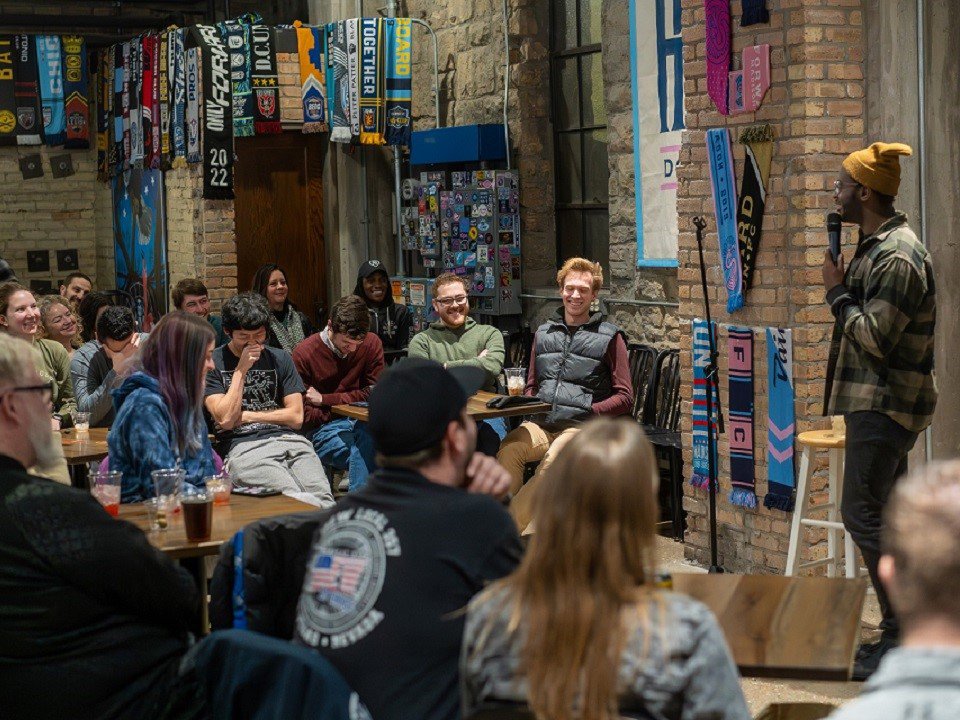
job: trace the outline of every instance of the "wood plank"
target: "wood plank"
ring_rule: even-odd
[[[485,391],[479,391],[468,400],[467,411],[470,416],[477,420],[505,417],[524,416],[545,413],[551,410],[551,404],[539,402],[507,408],[486,408],[486,403],[498,394]],[[345,404],[331,407],[331,413],[367,422],[369,417],[368,408]]]
[[[673,588],[706,604],[717,617],[741,673],[748,676],[826,680],[848,680],[860,634],[860,620],[866,587],[864,579],[716,574],[674,574]]]
[[[61,442],[65,458],[68,465],[81,465],[87,462],[96,461],[106,457],[108,453],[107,436],[110,428],[91,428],[85,433],[78,433],[73,429],[61,431]]]

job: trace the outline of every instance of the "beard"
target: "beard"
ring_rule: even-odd
[[[62,446],[57,437],[52,431],[48,417],[44,417],[35,422],[30,424],[27,430],[27,437],[33,449],[36,459],[36,467],[40,470],[49,470],[59,467],[65,463]]]

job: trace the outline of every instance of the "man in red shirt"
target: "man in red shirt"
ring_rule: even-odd
[[[558,272],[557,279],[563,304],[556,317],[540,326],[536,333],[531,353],[525,394],[551,404],[553,408],[542,423],[525,422],[506,436],[496,457],[512,476],[514,496],[511,506],[511,512],[522,532],[529,523],[531,491],[560,450],[578,430],[578,423],[595,415],[617,416],[629,413],[633,402],[633,392],[626,343],[621,329],[605,320],[602,311],[592,312],[591,307],[603,282],[601,265],[583,258],[570,258]],[[526,485],[522,485],[524,464],[540,460],[537,472]]]
[[[293,362],[306,387],[304,398],[304,428],[322,462],[337,469],[348,470],[349,489],[353,491],[363,486],[369,473],[375,468],[373,443],[364,423],[349,418],[333,416],[330,407],[341,404],[366,401],[373,385],[385,367],[382,342],[376,334],[369,331],[370,318],[364,302],[354,294],[342,298],[333,305],[327,327],[298,344],[293,353]]]

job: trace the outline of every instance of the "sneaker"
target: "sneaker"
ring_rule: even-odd
[[[854,681],[865,681],[876,671],[884,655],[898,645],[895,641],[881,638],[879,642],[862,645],[858,651],[855,661],[851,678]]]

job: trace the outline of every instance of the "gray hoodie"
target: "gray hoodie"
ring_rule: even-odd
[[[917,648],[910,647],[896,649],[885,655],[876,673],[867,681],[859,698],[855,701],[831,714],[828,720],[957,720],[960,716],[960,648]]]

